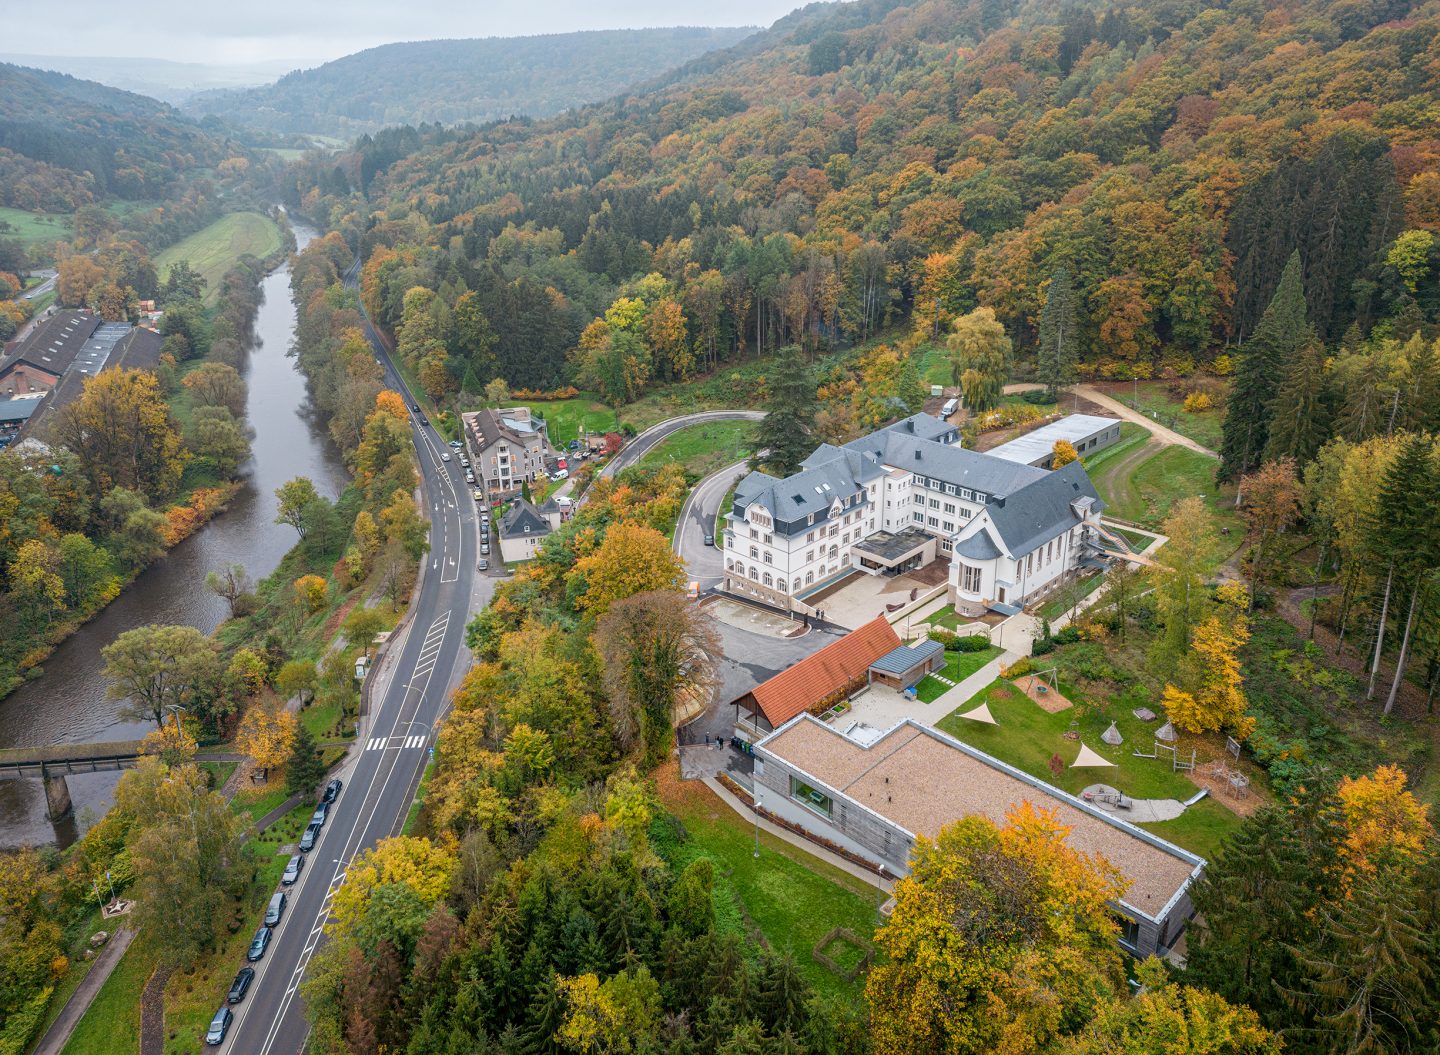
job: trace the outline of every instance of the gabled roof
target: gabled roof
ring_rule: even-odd
[[[912,670],[919,664],[944,651],[944,645],[936,640],[927,638],[910,645],[901,645],[873,662],[868,669],[885,673],[902,675]]]
[[[102,322],[99,316],[80,310],[61,311],[39,326],[0,361],[0,375],[7,373],[14,364],[23,362],[59,378],[65,374]]]
[[[882,467],[858,457],[851,458],[837,448],[828,448],[835,453],[829,460],[815,461],[820,450],[806,460],[806,464],[814,462],[812,466],[782,480],[759,471],[748,474],[736,487],[736,503],[746,508],[757,502],[779,522],[789,522],[815,514],[823,517],[837,499],[845,499],[859,492],[867,480],[883,475]]]
[[[986,508],[996,529],[1012,557],[1023,556],[1075,526],[1080,520],[1071,504],[1078,499],[1091,498],[1091,509],[1098,513],[1104,505],[1080,462],[1076,461],[1054,471],[1035,470],[1042,474],[1039,479],[1006,496],[1003,503],[993,503]]]
[[[504,412],[489,407],[466,415],[473,423],[481,451],[502,439],[511,441],[522,447],[542,434],[534,425],[503,416]]]
[[[864,677],[873,662],[894,650],[902,642],[888,621],[881,615],[759,685],[748,694],[759,711],[774,728]]]
[[[551,527],[547,519],[543,517],[532,503],[521,498],[515,500],[499,522],[499,533],[501,538],[528,537],[538,537],[550,533]]]
[[[892,428],[880,431],[847,444],[845,449],[869,455],[878,461],[917,474],[933,478],[988,495],[1007,495],[1045,475],[1046,470],[994,458],[987,454],[899,432]]]

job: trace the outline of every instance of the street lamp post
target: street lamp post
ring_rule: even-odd
[[[877,903],[876,912],[877,918],[883,915],[884,891],[883,885],[877,887]],[[885,867],[882,862],[879,867],[879,871],[882,884],[885,877],[886,871]]]

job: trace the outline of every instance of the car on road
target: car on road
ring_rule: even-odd
[[[489,567],[488,560],[483,557],[478,560],[477,569],[480,571],[487,571]]]
[[[569,473],[567,469],[561,468],[549,476],[552,481],[561,481],[566,479],[569,477]]]
[[[706,530],[703,537],[703,542],[705,546],[715,546],[715,537],[712,531]]]
[[[305,859],[303,855],[295,854],[288,861],[280,881],[283,886],[289,886],[297,882],[303,870]]]
[[[421,407],[417,404],[412,404],[412,411],[418,415],[421,411]]]
[[[421,416],[420,423],[422,427],[429,427],[430,423],[427,417]]]
[[[473,472],[466,471],[466,478],[467,484],[473,485],[477,481],[473,473]]]
[[[207,1045],[216,1046],[222,1044],[233,1020],[233,1014],[228,1007],[222,1006],[216,1013],[210,1024],[205,1038]]]
[[[255,977],[255,970],[250,967],[244,967],[237,973],[227,996],[227,1003],[236,1004],[243,1000]]]
[[[480,552],[485,555],[489,555],[490,549],[489,542],[482,539],[480,547]]]
[[[274,933],[269,926],[262,926],[257,931],[247,951],[247,961],[256,962],[263,958]]]
[[[333,803],[337,798],[343,788],[343,781],[337,777],[329,781],[326,785],[322,797],[322,801],[326,803]]]
[[[446,452],[442,453],[442,461],[448,462],[452,460],[452,456],[450,452]]]
[[[317,806],[312,816],[310,823],[312,825],[323,826],[328,820],[328,816],[330,809],[330,801],[322,801]]]
[[[470,461],[466,455],[462,453],[460,457],[461,466],[466,468],[470,467]]]
[[[478,488],[473,491],[473,499],[477,502],[483,502],[484,498],[484,492]]]
[[[298,845],[300,851],[308,853],[312,850],[317,842],[320,835],[322,826],[311,822],[307,827],[302,835]]]
[[[277,891],[272,895],[265,914],[264,923],[268,926],[277,926],[283,916],[287,903],[287,895],[282,891]]]

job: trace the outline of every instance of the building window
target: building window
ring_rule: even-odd
[[[815,515],[816,514],[812,513],[808,515],[807,521],[807,525],[813,525],[815,521]]]
[[[951,540],[947,538],[942,540],[940,546],[941,552],[948,553],[952,552],[953,546]]]
[[[934,497],[930,498],[928,503],[930,508],[936,509],[940,508],[941,503],[938,499]]]
[[[806,572],[805,581],[806,585],[813,583],[814,579],[814,571],[813,570]]]
[[[923,523],[924,519],[924,514],[918,511],[913,513],[913,520],[919,523]]]
[[[927,521],[928,525],[932,527],[938,527],[938,519],[933,516],[928,516]]]
[[[1116,921],[1119,925],[1120,931],[1119,939],[1121,944],[1133,950],[1138,948],[1140,937],[1140,925],[1138,921],[1118,914],[1113,914]]]
[[[814,561],[815,557],[815,552],[812,548],[806,552],[805,561],[808,563]]]
[[[952,532],[955,530],[955,526],[954,522],[948,520],[943,522],[943,530],[947,532]]]
[[[726,560],[726,570],[734,570],[734,560]]]
[[[771,553],[767,551],[763,556],[763,559],[766,564],[773,564],[773,559]]]
[[[807,808],[828,819],[833,816],[833,801],[829,796],[815,789],[792,776],[790,780],[790,793],[792,798]]]
[[[945,494],[953,495],[956,494],[956,485],[947,483],[944,487]]]
[[[748,573],[749,578],[753,581],[758,581],[758,570],[753,566],[749,568]]]
[[[763,582],[766,587],[773,587],[774,582],[772,575],[768,572],[763,575]]]
[[[963,574],[962,589],[969,593],[978,594],[981,588],[981,568],[964,565],[962,569]]]
[[[972,493],[969,489],[963,488],[959,488],[959,497],[965,500],[971,500],[973,497]]]
[[[945,513],[952,515],[956,512],[956,507],[954,503],[945,503],[943,507]]]
[[[799,576],[797,576],[793,579],[792,588],[792,592],[800,589],[801,585],[801,580]]]

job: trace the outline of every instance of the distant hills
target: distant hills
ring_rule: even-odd
[[[112,56],[55,56],[0,52],[0,62],[41,70],[58,72],[147,96],[177,106],[200,91],[251,87],[270,83],[290,70],[293,64],[281,60],[240,65],[219,65],[175,61],[146,57]]]
[[[204,130],[171,107],[154,99],[63,74],[0,63],[0,203],[33,211],[66,212],[97,198],[152,200],[163,198],[193,169],[214,166],[234,152],[228,140]]]
[[[605,99],[715,49],[726,48],[756,31],[748,27],[716,28],[679,27],[654,29],[582,32],[528,37],[428,41],[382,45],[310,69],[290,73],[271,85],[251,89],[201,92],[186,103],[185,110],[196,117],[217,116],[238,125],[271,132],[322,134],[347,137],[397,124],[480,122],[512,116],[547,117],[584,103]]]

